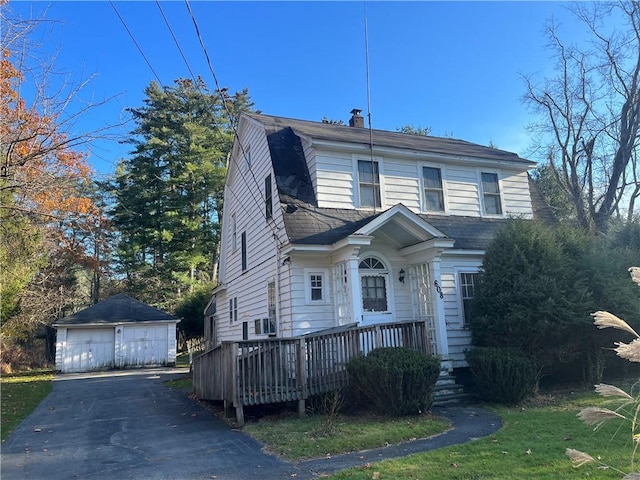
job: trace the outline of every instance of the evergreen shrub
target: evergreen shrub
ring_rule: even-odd
[[[386,347],[373,350],[366,356],[359,356],[350,360],[347,366],[351,385],[370,401],[376,411],[382,414],[397,416],[415,414],[426,411],[433,402],[435,386],[440,370],[440,360],[434,356],[402,347]]]
[[[531,358],[512,348],[486,347],[476,347],[466,352],[466,358],[474,378],[478,394],[484,400],[493,401],[502,403],[513,404],[517,403],[533,393],[536,382],[537,369],[536,364]]]

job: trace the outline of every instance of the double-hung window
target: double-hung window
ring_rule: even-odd
[[[423,167],[424,208],[425,211],[434,212],[444,212],[445,208],[444,203],[444,194],[441,169],[434,167]]]
[[[236,322],[238,319],[238,306],[237,297],[234,297],[229,300],[229,315],[230,323]]]
[[[377,161],[369,160],[358,160],[358,183],[359,203],[360,207],[381,207],[381,198],[379,170],[379,166]]]
[[[460,294],[462,305],[464,326],[469,326],[471,319],[471,302],[474,296],[475,290],[478,280],[478,272],[459,272]]]
[[[501,215],[502,211],[500,191],[498,177],[496,173],[481,172],[481,184],[483,200],[483,213],[490,215]]]
[[[241,237],[241,262],[242,272],[246,271],[247,267],[247,241],[246,232],[242,232]]]

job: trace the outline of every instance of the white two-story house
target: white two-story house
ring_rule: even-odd
[[[294,337],[340,326],[423,320],[428,324],[432,351],[441,356],[447,368],[464,367],[464,350],[470,346],[467,304],[472,295],[484,252],[495,233],[511,216],[530,218],[549,214],[527,173],[536,164],[513,153],[454,139],[366,129],[362,115],[355,109],[348,126],[299,120],[249,113],[241,116],[226,179],[218,286],[205,313],[205,335],[210,349],[221,342],[276,337]]]

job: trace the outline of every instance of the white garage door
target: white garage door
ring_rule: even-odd
[[[112,368],[114,366],[115,334],[113,328],[105,329],[90,329],[86,328],[80,329],[69,328],[67,331],[66,347],[64,351],[63,364],[63,372],[79,372]]]
[[[166,364],[168,359],[167,326],[163,324],[154,326],[124,326],[122,352],[123,366],[132,366],[161,365]]]

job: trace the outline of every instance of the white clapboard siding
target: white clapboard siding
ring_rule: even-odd
[[[291,273],[291,287],[288,293],[292,308],[292,315],[290,329],[285,332],[288,336],[302,335],[320,330],[337,326],[337,322],[335,318],[335,310],[333,304],[333,285],[330,259],[325,256],[303,257],[297,256],[292,262]],[[325,291],[326,297],[322,303],[307,301],[308,297],[306,290],[309,284],[305,277],[307,268],[316,269],[322,269],[325,275]]]
[[[340,155],[324,153],[316,155],[315,173],[317,180],[317,199],[319,207],[330,208],[354,208],[354,190],[353,163],[351,155]]]
[[[443,179],[446,189],[446,195],[447,211],[449,215],[480,216],[480,204],[478,188],[478,178],[474,169],[447,165],[445,170]]]
[[[384,161],[384,189],[382,193],[384,196],[383,205],[388,206],[392,206],[401,203],[413,211],[418,212],[420,208],[420,190],[419,181],[417,175],[417,169],[415,161],[400,160],[391,158]]]
[[[243,145],[250,145],[252,160],[251,171],[244,171],[233,176],[233,182],[228,186],[235,194],[225,195],[225,221],[223,225],[221,257],[225,257],[225,268],[221,280],[226,288],[219,291],[216,297],[217,317],[217,341],[240,340],[243,334],[243,323],[247,322],[248,338],[265,338],[267,334],[256,335],[255,322],[268,317],[268,283],[279,281],[282,290],[282,275],[288,275],[287,266],[282,264],[283,259],[278,256],[276,236],[282,241],[284,235],[282,212],[265,132],[263,128],[247,122],[242,138]],[[272,219],[267,220],[265,216],[264,191],[265,178],[271,174],[271,181],[273,201]],[[242,256],[241,241],[243,232],[246,232],[247,258],[247,269],[242,272]],[[231,216],[235,212],[237,250],[232,250]],[[237,297],[237,319],[231,320],[230,316],[229,301]],[[276,288],[276,303],[280,310],[282,306],[282,297]],[[280,335],[281,325],[277,326]]]
[[[532,216],[531,201],[528,176],[526,172],[519,172],[512,174],[506,174],[502,181],[505,210],[508,214],[516,216],[523,216],[529,218]]]

